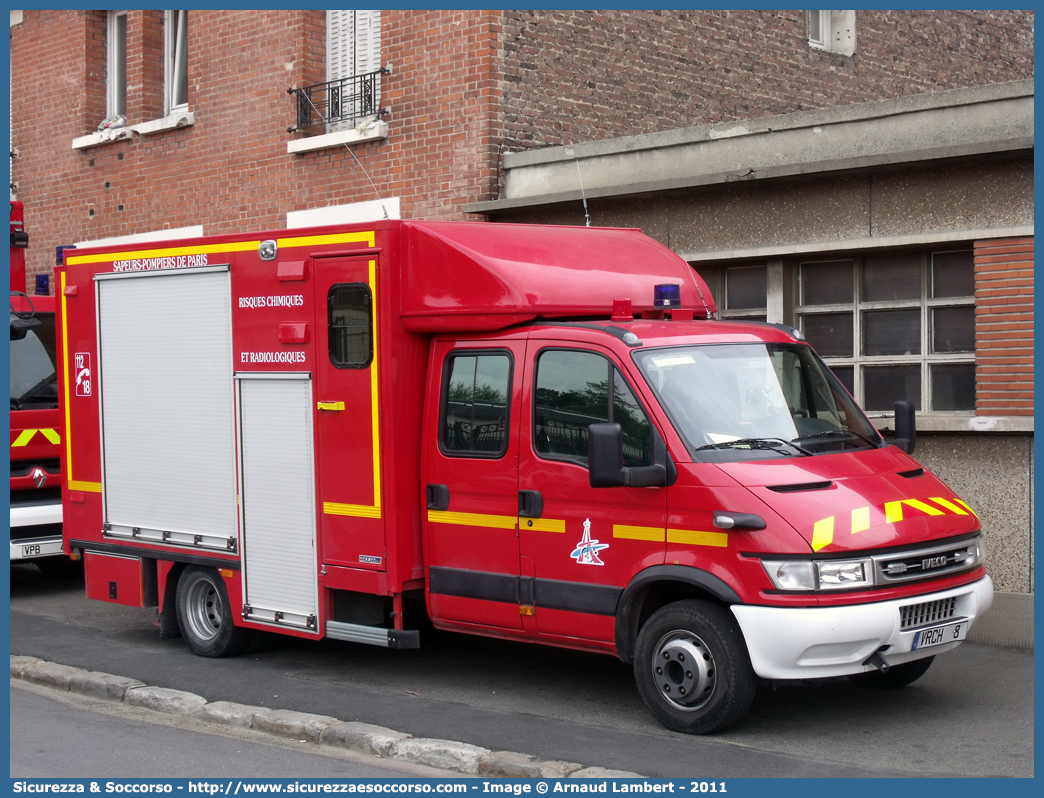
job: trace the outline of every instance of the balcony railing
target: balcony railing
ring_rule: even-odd
[[[288,89],[287,93],[293,95],[296,107],[296,125],[287,129],[289,133],[318,126],[329,125],[342,129],[353,127],[363,119],[382,114],[380,91],[380,76],[389,72],[383,68],[373,72],[351,76],[337,80],[305,87]]]

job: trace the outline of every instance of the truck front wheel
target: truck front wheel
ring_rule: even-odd
[[[642,628],[637,639],[634,663],[635,678],[639,692],[654,716],[669,728],[686,733],[704,734],[722,730],[738,721],[748,710],[755,694],[756,680],[741,632],[727,610],[708,601],[686,600],[667,605],[652,615]]]
[[[178,581],[176,600],[177,619],[182,635],[194,654],[206,657],[218,657],[231,656],[241,653],[250,643],[252,636],[251,630],[235,627],[223,581],[213,568],[197,566],[187,566]]]

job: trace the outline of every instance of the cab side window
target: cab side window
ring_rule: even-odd
[[[509,402],[512,368],[511,357],[506,353],[500,352],[455,354],[447,358],[444,374],[441,418],[440,423],[440,446],[445,454],[460,456],[499,458],[506,452],[508,441]]]
[[[651,465],[651,427],[647,416],[620,372],[604,357],[595,353],[572,350],[547,350],[539,355],[536,374],[534,418],[534,447],[538,455],[546,459],[566,460],[588,467],[587,444],[589,424],[609,422],[620,424],[623,431],[624,465],[629,466]]]
[[[363,283],[347,283],[331,286],[328,296],[329,354],[332,364],[339,368],[362,368],[368,366],[372,358],[372,336],[373,324],[372,297],[369,287]]]

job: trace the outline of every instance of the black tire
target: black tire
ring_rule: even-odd
[[[639,693],[654,716],[670,729],[693,734],[706,734],[722,730],[737,722],[749,709],[756,691],[756,680],[742,634],[730,613],[719,605],[704,600],[686,600],[667,605],[652,615],[640,630],[635,648],[634,671]]]
[[[920,678],[929,669],[934,659],[934,655],[925,658],[893,666],[885,674],[878,670],[849,675],[847,678],[854,683],[864,687],[880,689],[890,689],[903,687],[910,684]]]
[[[253,638],[252,630],[235,627],[232,614],[223,580],[213,568],[192,565],[185,568],[178,582],[176,596],[177,621],[182,635],[195,655],[214,658],[237,655],[245,650]]]

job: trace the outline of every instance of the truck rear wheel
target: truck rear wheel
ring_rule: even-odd
[[[738,721],[750,707],[756,690],[756,680],[741,632],[728,611],[708,601],[688,600],[669,604],[652,615],[642,628],[637,639],[634,668],[639,693],[654,716],[668,728],[687,733],[704,734],[722,730]]]
[[[253,635],[251,630],[236,627],[233,622],[232,614],[223,580],[212,567],[187,566],[178,581],[176,600],[177,619],[182,635],[194,654],[206,657],[220,657],[238,655],[249,645]]]
[[[934,660],[934,655],[925,658],[897,665],[891,666],[886,674],[878,670],[849,675],[848,679],[861,686],[882,689],[886,689],[903,687],[917,680],[927,671]]]

